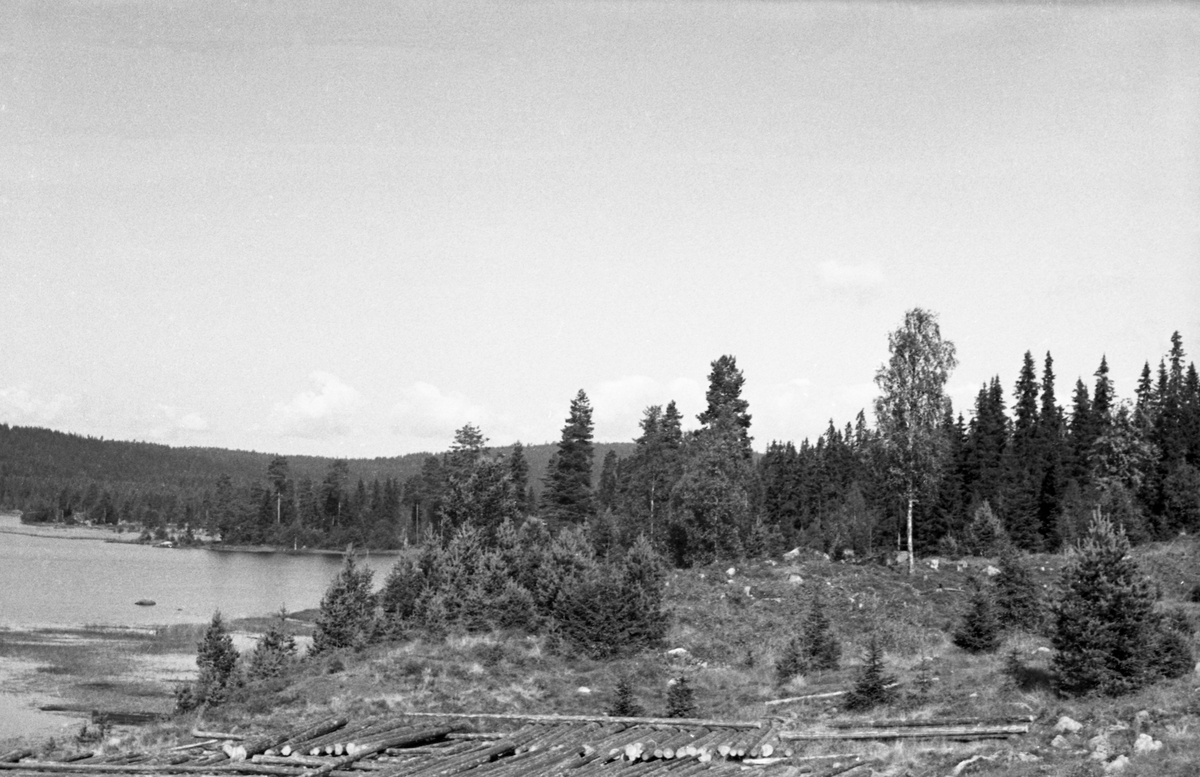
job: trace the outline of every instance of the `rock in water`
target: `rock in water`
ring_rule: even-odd
[[[141,606],[156,606],[156,601],[149,599],[140,599],[135,602],[136,605]]]

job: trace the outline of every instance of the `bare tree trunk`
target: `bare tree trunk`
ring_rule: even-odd
[[[915,560],[913,546],[913,511],[914,499],[910,496],[907,503],[907,534],[908,556],[908,571],[911,577],[915,571]]]

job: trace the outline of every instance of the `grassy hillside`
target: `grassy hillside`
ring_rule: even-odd
[[[875,775],[946,775],[967,759],[976,759],[956,773],[975,775],[1104,775],[1104,762],[1093,757],[1103,739],[1110,760],[1128,754],[1127,775],[1191,775],[1200,759],[1200,706],[1194,673],[1120,698],[1063,699],[1051,689],[1050,642],[1044,634],[1013,633],[994,654],[972,655],[954,646],[949,636],[966,608],[972,578],[983,573],[988,560],[943,561],[934,570],[926,560],[912,578],[897,568],[832,562],[818,554],[672,572],[667,587],[670,626],[665,649],[609,663],[551,651],[545,637],[498,633],[431,638],[328,655],[299,665],[288,677],[246,687],[231,704],[205,712],[205,727],[240,730],[279,729],[333,712],[354,716],[391,710],[604,714],[619,676],[629,676],[648,715],[663,713],[668,680],[685,675],[695,688],[700,715],[725,719],[762,719],[791,730],[825,730],[834,723],[862,723],[871,719],[1032,718],[1031,732],[1006,740],[914,740],[796,743],[797,758],[842,752],[876,760]],[[843,655],[841,668],[777,683],[774,664],[798,625],[814,587],[821,590]],[[1200,582],[1200,547],[1192,539],[1137,548],[1135,555],[1162,592],[1162,604],[1184,611],[1194,622],[1200,611],[1189,595]],[[883,644],[885,670],[900,683],[898,701],[868,713],[850,714],[843,709],[844,697],[825,695],[851,686],[860,670],[864,646],[872,634]],[[192,722],[183,719],[168,726],[126,734],[123,748],[172,743]],[[1038,586],[1050,593],[1065,562],[1064,556],[1030,556]],[[1157,753],[1135,754],[1132,746],[1141,732],[1164,744]],[[1055,725],[1064,714],[1083,724],[1081,729],[1056,740]]]

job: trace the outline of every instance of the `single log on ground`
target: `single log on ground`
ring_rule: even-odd
[[[780,738],[784,740],[819,741],[826,740],[857,740],[919,738],[994,738],[1029,733],[1030,723],[1022,723],[993,726],[961,726],[844,730],[821,732],[784,731],[780,733]]]
[[[486,713],[406,712],[401,715],[409,717],[427,717],[463,719],[516,720],[536,722],[575,722],[624,723],[630,725],[655,725],[676,727],[691,726],[741,728],[761,728],[762,721],[735,721],[703,719],[599,716],[571,715]]]

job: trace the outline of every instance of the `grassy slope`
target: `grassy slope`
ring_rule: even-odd
[[[1149,733],[1167,744],[1160,753],[1135,757],[1125,775],[1191,774],[1200,759],[1200,744],[1194,734],[1200,721],[1194,674],[1118,699],[1061,700],[1047,686],[1050,653],[1044,636],[1013,634],[995,655],[972,656],[951,645],[948,634],[965,608],[969,579],[980,568],[943,563],[937,572],[925,567],[914,577],[883,567],[840,564],[810,554],[798,560],[747,564],[728,576],[725,566],[672,573],[667,589],[672,621],[666,648],[684,647],[688,654],[670,657],[665,651],[612,663],[550,654],[541,638],[498,634],[420,640],[307,662],[286,679],[248,688],[237,702],[206,715],[206,727],[280,728],[333,711],[359,715],[386,709],[603,713],[619,674],[630,674],[649,715],[663,712],[667,679],[685,673],[693,683],[702,715],[725,718],[777,718],[790,728],[806,728],[823,721],[856,719],[837,710],[837,699],[767,707],[764,701],[849,686],[868,634],[878,633],[886,649],[888,670],[905,684],[903,701],[864,717],[965,717],[1036,716],[1034,732],[1015,740],[972,743],[837,743],[804,746],[806,752],[858,752],[884,760],[883,774],[945,774],[970,755],[996,756],[975,762],[965,774],[1100,774],[1101,765],[1088,760],[1085,739],[1116,725],[1131,726],[1136,711],[1150,710]],[[811,585],[824,590],[827,611],[843,647],[843,669],[777,686],[773,663],[808,600]],[[1163,589],[1165,603],[1183,608],[1196,620],[1200,607],[1183,601],[1200,579],[1199,551],[1192,541],[1140,548],[1141,563]],[[1050,747],[1053,723],[1064,713],[1086,724],[1065,750]],[[1015,649],[1028,669],[1026,687],[1018,689],[1003,671],[1007,653]],[[1063,557],[1041,556],[1032,559],[1040,585],[1053,585]],[[923,656],[930,658],[935,680],[925,697],[916,694],[913,681]],[[1128,728],[1113,731],[1114,753],[1130,747],[1135,732]],[[172,727],[141,732],[143,740],[169,740]]]

